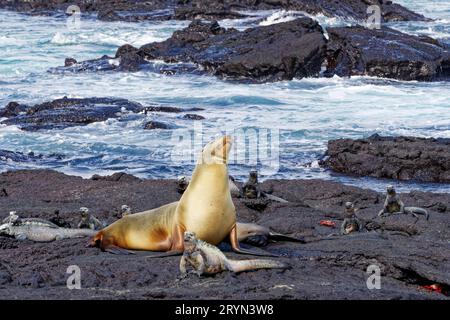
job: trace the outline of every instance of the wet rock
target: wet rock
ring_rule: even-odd
[[[323,14],[330,17],[337,17],[350,18],[360,20],[366,20],[370,16],[367,12],[369,6],[376,5],[381,9],[381,14],[382,22],[393,21],[420,21],[427,20],[424,16],[416,13],[402,6],[391,1],[377,0],[342,0],[338,1],[328,0],[262,0],[258,1],[250,0],[225,0],[227,1],[219,0],[206,1],[200,0],[191,0],[184,2],[187,4],[186,8],[192,7],[201,12],[206,12],[213,9],[217,11],[227,11],[229,12],[245,10],[271,10],[280,9],[302,11],[312,14]]]
[[[1,122],[2,124],[19,126],[22,130],[33,131],[44,129],[60,129],[75,126],[85,125],[96,122],[103,121],[112,118],[120,118],[123,112],[139,112],[143,111],[144,107],[138,103],[132,102],[125,99],[111,98],[89,98],[81,99],[64,97],[64,98],[32,106],[28,106],[24,107],[25,113],[14,116],[11,116],[7,119]]]
[[[132,175],[126,173],[120,172],[113,174],[109,176],[103,176],[97,175],[97,174],[92,176],[91,180],[96,181],[100,181],[119,182],[137,182],[141,181],[140,179]]]
[[[406,80],[428,81],[450,77],[450,72],[448,65],[450,51],[433,39],[428,37],[421,37],[405,34],[389,28],[376,29],[372,30],[357,26],[359,27],[340,27],[327,29],[330,39],[328,44],[327,65],[327,75],[349,76],[356,75],[365,75]]]
[[[165,130],[170,129],[170,125],[166,123],[152,120],[152,121],[147,122],[144,126],[144,130],[150,130],[161,129]]]
[[[77,60],[76,60],[73,58],[67,58],[66,57],[64,66],[66,67],[70,67],[76,64],[77,64]]]
[[[377,134],[366,139],[341,139],[328,142],[327,159],[322,162],[323,165],[337,172],[354,175],[404,180],[415,180],[429,182],[450,182],[450,139],[430,139],[410,137],[382,137]]]
[[[192,108],[184,109],[175,107],[163,106],[148,106],[150,107],[145,107],[144,111],[146,115],[147,114],[151,112],[156,112],[175,113],[179,113],[189,111],[202,111],[205,109],[201,108]]]
[[[11,117],[19,115],[21,113],[26,111],[27,107],[26,105],[23,105],[16,102],[10,102],[2,109],[0,109],[0,118],[7,117]]]
[[[139,53],[139,49],[127,44],[120,47],[117,51],[115,57],[119,59],[119,69],[123,71],[127,71],[131,72],[138,71],[145,62],[143,57]]]
[[[105,0],[101,1],[63,0],[38,0],[34,1],[24,0],[0,0],[0,8],[36,14],[48,15],[55,11],[65,11],[69,5],[79,5],[81,12],[98,12],[98,19],[106,21],[117,21],[136,22],[148,20],[156,20],[179,19],[183,20],[198,19],[213,19],[238,18],[243,16],[238,11],[265,10],[275,10],[280,9],[302,11],[312,14],[323,14],[330,17],[336,16],[361,20],[366,20],[368,16],[367,10],[370,5],[380,6],[382,22],[391,21],[420,21],[427,20],[423,16],[391,1],[379,0],[343,0],[339,1],[327,0],[242,0],[191,0],[187,1],[171,0],[154,0],[150,1],[132,0]]]
[[[185,114],[183,117],[183,119],[190,120],[203,120],[206,118],[202,116],[201,115],[193,114]]]
[[[262,82],[283,80],[319,75],[325,49],[325,40],[322,29],[318,23],[309,18],[301,18],[296,20],[269,26],[252,28],[242,31],[221,28],[216,22],[208,23],[197,21],[192,22],[187,28],[175,32],[172,37],[163,42],[144,45],[141,49],[146,59],[151,60],[158,59],[167,62],[194,62],[207,72],[223,78],[237,80],[246,80],[256,82]]]

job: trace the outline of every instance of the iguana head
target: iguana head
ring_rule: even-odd
[[[393,185],[388,185],[387,188],[387,193],[390,195],[395,195],[396,193],[396,191]]]

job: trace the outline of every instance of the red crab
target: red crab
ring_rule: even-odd
[[[330,220],[323,220],[319,222],[320,225],[334,228],[335,226],[336,228],[336,223]]]

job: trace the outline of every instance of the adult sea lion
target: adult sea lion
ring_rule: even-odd
[[[184,231],[194,232],[198,238],[215,246],[227,238],[234,252],[258,255],[264,255],[240,248],[236,225],[236,213],[229,189],[227,161],[229,152],[232,144],[231,136],[224,136],[214,141],[209,143],[203,148],[193,173],[191,181],[179,201],[151,210],[125,216],[97,233],[91,241],[90,246],[99,247],[103,250],[111,252],[123,252],[123,249],[134,250],[162,251],[167,253],[159,256],[164,256],[180,254],[184,251]]]

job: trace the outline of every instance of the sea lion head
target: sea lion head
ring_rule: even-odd
[[[393,185],[388,185],[387,188],[387,192],[389,195],[393,195],[397,192],[396,191]]]
[[[227,164],[229,152],[230,152],[232,144],[232,137],[227,135],[228,136],[223,136],[209,143],[203,148],[202,153],[200,158],[200,162],[204,164]]]
[[[346,202],[345,205],[346,209],[352,209],[354,205],[353,204],[352,202]]]

